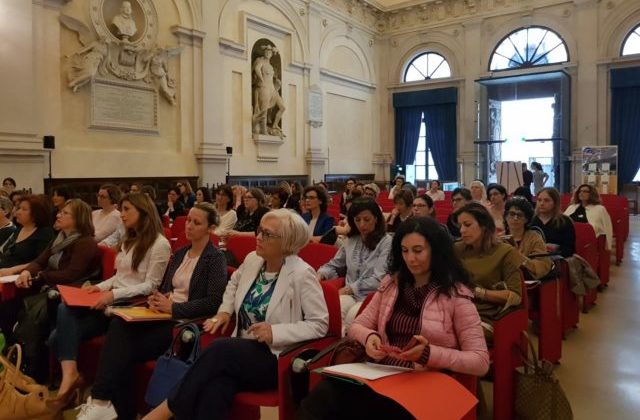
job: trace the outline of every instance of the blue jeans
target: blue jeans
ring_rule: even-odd
[[[55,351],[59,361],[65,361],[76,360],[81,342],[90,338],[104,334],[107,329],[110,320],[100,311],[83,308],[69,307],[62,303],[58,306],[56,328],[51,334],[49,338],[49,345]]]

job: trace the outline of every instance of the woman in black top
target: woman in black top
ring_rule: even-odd
[[[184,232],[190,244],[178,250],[168,266],[159,292],[155,292],[148,299],[149,307],[158,312],[171,314],[172,320],[207,317],[217,313],[227,284],[226,261],[224,254],[210,243],[209,236],[214,230],[218,220],[214,205],[210,203],[197,203],[188,213]],[[172,339],[173,321],[165,321],[130,323],[115,316],[110,322],[105,344],[102,348],[96,377],[89,401],[83,405],[79,418],[105,418],[136,419],[135,394],[130,376],[135,364],[156,359],[168,348]],[[70,402],[76,388],[72,387],[51,404],[63,406]]]
[[[180,191],[176,188],[169,188],[167,195],[167,202],[165,210],[162,214],[168,216],[172,222],[178,217],[185,215],[185,207],[182,201],[179,200],[180,195]]]
[[[571,256],[575,253],[575,246],[576,238],[573,223],[567,216],[563,215],[560,209],[560,193],[554,188],[547,187],[539,191],[537,195],[535,214],[531,222],[531,226],[537,226],[542,230],[545,236],[546,243],[558,245],[558,252],[565,258]]]
[[[16,221],[20,226],[4,243],[0,245],[0,276],[10,275],[19,273],[26,268],[29,263],[41,254],[52,240],[54,235],[52,230],[49,226],[49,211],[43,200],[39,197],[32,195],[22,197],[19,203],[16,213]]]
[[[237,210],[237,215],[238,219],[234,228],[234,229],[229,232],[229,236],[255,236],[255,232],[259,226],[263,215],[267,213],[269,209],[265,207],[265,197],[262,191],[258,188],[251,188],[244,194],[243,203]]]

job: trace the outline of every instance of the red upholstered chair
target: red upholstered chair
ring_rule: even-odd
[[[177,238],[184,234],[185,230],[187,216],[179,216],[174,219],[172,226],[171,224],[171,228],[172,236]]]
[[[302,343],[280,353],[278,360],[278,389],[261,392],[241,392],[236,395],[231,418],[245,420],[260,418],[260,406],[279,407],[279,420],[294,419],[295,407],[290,395],[290,366],[292,361],[302,350],[309,349],[321,350],[339,340],[341,336],[341,315],[339,297],[336,289],[332,286],[321,282],[322,288],[329,313],[329,326],[327,335],[323,338]]]
[[[163,215],[161,218],[161,220],[163,228],[170,228],[171,224],[170,223],[170,219],[168,215]]]
[[[576,238],[576,253],[587,261],[593,270],[598,273],[599,258],[598,253],[598,242],[593,227],[587,223],[574,223]],[[593,290],[588,291],[583,300],[583,312],[587,313],[590,308],[594,305],[597,297],[597,292],[594,288]]]
[[[163,228],[163,233],[166,239],[171,240],[172,236],[172,232],[170,228],[166,227]]]
[[[493,399],[494,420],[510,420],[514,418],[515,385],[514,374],[514,369],[522,365],[520,351],[526,349],[523,342],[522,331],[526,331],[528,326],[528,307],[527,294],[523,292],[521,305],[507,313],[496,318],[493,325],[494,329],[493,346],[490,350],[494,380]],[[525,290],[524,283],[521,290]]]
[[[316,270],[329,261],[334,257],[338,249],[338,248],[332,245],[314,243],[310,243],[303,247],[298,254],[300,258],[301,258]]]
[[[245,258],[250,252],[255,251],[256,247],[256,238],[253,236],[234,236],[227,238],[226,244],[227,250],[231,252],[238,262],[241,265]]]
[[[578,298],[570,289],[569,268],[564,258],[555,262],[560,267],[560,283],[561,305],[562,328],[563,336],[566,336],[567,332],[576,328],[579,322],[579,302]]]
[[[607,287],[610,279],[610,267],[611,251],[606,249],[606,235],[599,235],[597,238],[598,264],[598,268],[597,273],[600,280],[600,287]]]
[[[212,233],[211,235],[210,233],[210,239],[214,246],[218,247],[219,246],[219,242],[220,238],[216,235]]]
[[[98,249],[101,256],[101,263],[102,279],[106,280],[112,277],[115,273],[115,263],[117,252],[113,249],[102,245],[98,245]]]

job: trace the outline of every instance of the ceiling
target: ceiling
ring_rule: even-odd
[[[386,11],[397,9],[409,6],[435,2],[437,0],[364,0],[364,1],[377,8],[381,10]]]

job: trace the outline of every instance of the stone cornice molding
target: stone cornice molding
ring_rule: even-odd
[[[376,84],[363,80],[362,80],[333,71],[326,68],[321,68],[320,73],[321,75],[333,80],[348,84],[353,86],[354,85],[362,88],[371,89],[376,89]]]
[[[61,10],[65,5],[71,1],[72,0],[32,0],[32,4],[55,10]]]
[[[191,46],[202,47],[203,41],[206,36],[206,32],[191,28],[189,28],[179,25],[175,25],[171,27],[171,31],[178,39],[180,45],[186,45]]]

